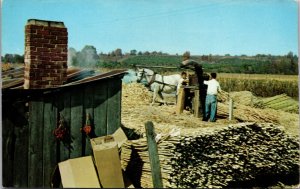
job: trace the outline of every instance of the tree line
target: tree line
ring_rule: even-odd
[[[154,51],[138,51],[134,49],[124,53],[120,47],[107,53],[100,52],[98,55],[96,47],[87,44],[84,48],[78,51],[74,48],[70,47],[68,51],[68,65],[71,66],[85,67],[100,68],[131,68],[138,64],[144,65],[177,66],[179,65],[183,57],[188,54],[190,57],[190,53],[187,51],[181,55],[175,54],[174,56],[167,53]],[[206,70],[226,73],[246,73],[253,74],[251,73],[268,74],[298,74],[298,56],[293,54],[292,52],[288,52],[286,55],[278,56],[262,54],[258,54],[254,56],[240,55],[239,56],[227,54],[223,55],[214,55],[210,54],[206,55],[197,55],[191,56],[191,58],[201,63]],[[0,57],[3,63],[24,63],[24,55],[12,54],[6,54]]]

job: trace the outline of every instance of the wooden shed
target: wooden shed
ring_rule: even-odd
[[[62,86],[42,89],[24,89],[19,85],[24,82],[22,78],[13,79],[2,86],[2,115],[3,173],[3,187],[50,187],[51,176],[58,162],[68,159],[92,154],[91,147],[87,135],[80,130],[84,125],[86,121],[86,115],[89,114],[92,128],[92,137],[100,136],[111,134],[121,126],[121,99],[122,83],[121,79],[127,71],[123,70],[117,70],[102,74],[92,74],[89,72],[81,70],[76,72],[68,73],[68,82]],[[59,125],[61,120],[67,131],[67,133],[62,140],[57,140],[53,132]],[[12,72],[3,74],[17,75],[19,74]],[[81,75],[90,76],[85,78]]]

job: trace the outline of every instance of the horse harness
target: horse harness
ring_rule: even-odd
[[[169,86],[176,87],[175,85],[171,85],[171,84],[164,83],[164,78],[163,80],[164,76],[162,75],[161,74],[162,80],[163,81],[159,81],[155,80],[156,74],[158,74],[154,72],[154,74],[153,74],[149,83],[145,85],[146,87],[150,88],[153,83],[158,83],[163,85],[162,89],[160,90],[164,91],[163,90],[166,85]],[[142,78],[143,78],[145,72],[143,68],[141,79]],[[149,74],[148,76],[150,76]]]

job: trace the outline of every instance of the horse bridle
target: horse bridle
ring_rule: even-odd
[[[155,76],[156,74],[155,71],[153,75],[149,75],[147,76],[152,76],[151,80],[150,81],[147,85],[151,86],[150,85],[155,81]],[[139,82],[142,80],[145,74],[146,73],[144,69],[142,69],[142,70],[141,74],[142,72],[140,79],[136,80]]]
[[[142,72],[142,74],[140,78],[141,79],[137,79],[137,82],[139,82],[143,79],[145,71],[144,70],[143,68],[141,74]]]
[[[149,80],[151,81],[144,86],[149,87],[155,82],[160,83],[158,84],[163,84],[162,91],[166,85],[170,86],[174,86],[166,83],[164,83],[164,79],[163,77],[165,76],[162,76],[162,81],[157,81],[156,82],[155,77],[157,73],[156,74],[155,71],[153,75],[149,75],[147,76],[152,76],[151,80]],[[144,69],[143,68],[141,72],[142,74],[140,78],[141,79],[136,80],[139,82],[142,80],[145,74],[146,73]]]

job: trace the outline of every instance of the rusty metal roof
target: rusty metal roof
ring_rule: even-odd
[[[50,89],[61,88],[71,86],[84,84],[100,80],[118,76],[122,78],[127,71],[128,70],[124,69],[114,70],[109,72],[103,73],[96,72],[95,70],[91,69],[86,69],[74,68],[72,67],[67,69],[67,83],[61,86],[55,87],[50,88]],[[2,71],[2,90],[5,89],[23,89],[24,79],[24,67],[21,67],[6,71]],[[27,90],[29,89],[25,89],[23,90]],[[44,89],[39,89],[42,90]]]

